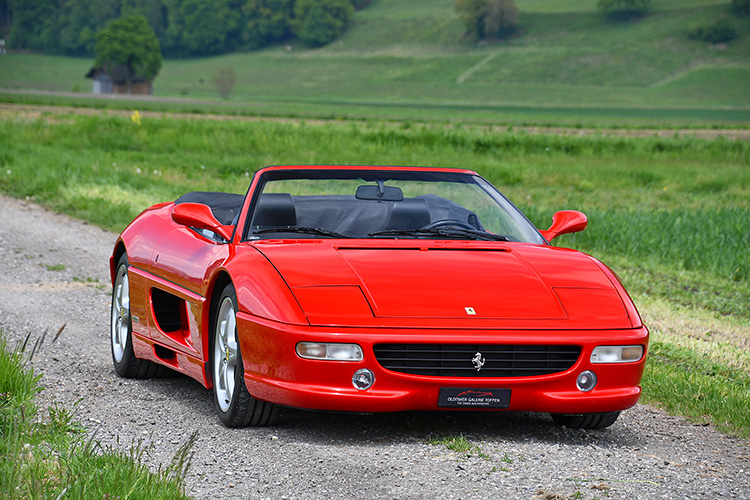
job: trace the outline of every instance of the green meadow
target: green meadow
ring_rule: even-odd
[[[294,42],[250,53],[240,53],[202,59],[166,60],[155,84],[155,99],[144,99],[138,108],[280,116],[480,122],[491,123],[591,125],[600,126],[747,127],[750,117],[750,18],[734,18],[740,36],[728,44],[718,45],[687,39],[688,30],[730,14],[729,1],[705,0],[654,0],[650,15],[638,20],[616,22],[605,18],[596,10],[596,0],[567,1],[516,0],[521,13],[521,30],[517,38],[480,44],[464,37],[464,28],[453,11],[454,0],[379,0],[356,14],[352,26],[338,42],[314,51]],[[91,85],[84,77],[93,59],[11,54],[0,58],[0,89],[72,92],[75,103],[115,108],[123,104],[87,98]],[[222,68],[234,68],[238,79],[227,103],[219,100],[213,79]],[[18,101],[18,95],[0,92],[0,101]],[[165,105],[162,99],[179,100]]]

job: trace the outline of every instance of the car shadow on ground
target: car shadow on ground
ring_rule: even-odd
[[[542,413],[503,411],[431,411],[390,413],[363,415],[359,414],[313,412],[284,408],[277,425],[278,431],[287,429],[297,436],[307,434],[311,442],[334,442],[342,444],[362,442],[363,438],[373,443],[385,443],[416,441],[425,442],[461,437],[474,441],[500,441],[508,443],[543,442],[549,444],[612,446],[634,445],[641,442],[640,435],[618,421],[610,428],[598,430],[585,430],[569,429],[556,425],[548,414]]]
[[[460,436],[473,441],[501,441],[507,443],[541,443],[580,446],[619,447],[628,446],[635,447],[643,445],[643,434],[630,419],[626,410],[610,428],[595,430],[569,429],[556,425],[547,413],[501,411],[431,411],[363,414],[301,410],[283,407],[275,425],[267,427],[227,430],[231,432],[247,432],[261,436],[272,435],[289,440],[317,444],[353,445],[357,444],[390,445],[394,443],[427,442]],[[178,374],[165,378],[142,381],[145,387],[161,399],[179,397],[181,408],[195,412],[195,418],[203,421],[203,425],[223,427],[216,415],[212,393],[190,378]]]

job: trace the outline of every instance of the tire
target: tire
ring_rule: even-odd
[[[602,429],[611,426],[618,418],[621,412],[617,412],[582,414],[551,414],[552,419],[558,425],[573,429]]]
[[[211,345],[211,368],[214,402],[219,418],[224,425],[231,428],[272,425],[276,421],[279,409],[276,405],[255,399],[248,393],[244,379],[244,367],[238,339],[236,323],[237,301],[234,285],[228,284],[221,293],[216,312]]]
[[[123,254],[118,261],[113,287],[111,307],[110,339],[112,359],[115,371],[119,376],[127,378],[148,378],[162,375],[168,370],[164,367],[147,360],[139,359],[135,356],[132,345],[132,330],[130,304],[128,269],[129,265],[127,255]]]

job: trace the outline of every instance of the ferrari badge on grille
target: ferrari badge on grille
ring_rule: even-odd
[[[479,372],[484,365],[486,361],[485,359],[480,352],[477,352],[474,357],[473,356],[472,362],[478,372]]]

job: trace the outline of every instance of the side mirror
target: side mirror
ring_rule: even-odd
[[[231,240],[233,228],[229,226],[222,225],[214,216],[210,208],[206,205],[198,203],[191,203],[188,202],[175,205],[172,211],[172,219],[179,224],[200,229],[207,229],[214,232],[219,235],[227,241]]]
[[[539,231],[548,242],[563,234],[576,233],[584,230],[587,226],[588,221],[586,215],[581,212],[572,210],[557,211],[553,216],[552,224],[548,230]]]

